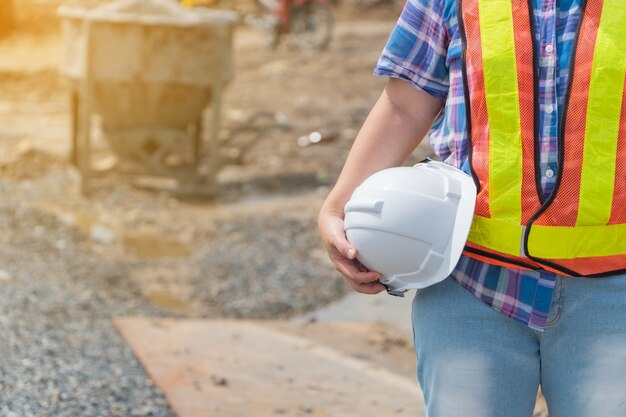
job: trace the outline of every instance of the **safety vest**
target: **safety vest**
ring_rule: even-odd
[[[623,0],[582,0],[583,10],[574,44],[564,105],[559,126],[558,148],[558,168],[553,194],[544,201],[540,185],[538,162],[538,53],[535,49],[533,16],[529,0],[457,0],[457,12],[463,47],[463,76],[467,114],[468,137],[470,141],[469,163],[478,191],[474,220],[464,254],[490,263],[519,268],[544,269],[571,276],[605,276],[626,272],[626,104],[624,86],[626,79],[626,8]]]

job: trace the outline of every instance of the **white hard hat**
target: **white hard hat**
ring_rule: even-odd
[[[353,193],[345,208],[344,225],[348,241],[358,250],[357,259],[370,270],[380,272],[383,276],[380,281],[391,295],[402,295],[406,290],[423,288],[442,281],[452,272],[458,261],[467,240],[473,216],[476,194],[476,187],[471,177],[462,171],[442,162],[428,161],[409,167],[399,167],[382,170],[367,178]]]

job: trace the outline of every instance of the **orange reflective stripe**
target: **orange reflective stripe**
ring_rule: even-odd
[[[479,182],[479,188],[476,201],[475,214],[490,218],[488,177],[489,165],[489,129],[485,91],[482,50],[480,42],[481,36],[478,14],[479,13],[477,0],[459,0],[463,16],[459,16],[459,21],[463,28],[464,35],[463,39],[464,47],[464,78],[467,82],[465,94],[467,108],[469,115],[467,122],[469,129],[470,154],[472,169]]]
[[[540,208],[539,193],[536,186],[534,157],[535,153],[535,101],[539,99],[535,97],[533,46],[533,29],[531,25],[530,13],[527,0],[513,0],[513,5],[515,12],[513,18],[515,37],[516,63],[518,83],[521,133],[522,137],[522,217],[522,224],[527,224],[530,219]]]

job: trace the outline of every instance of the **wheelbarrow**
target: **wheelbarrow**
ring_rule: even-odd
[[[223,163],[220,156],[220,122],[223,89],[233,78],[233,30],[238,17],[235,12],[212,10],[187,10],[168,0],[122,0],[92,8],[60,6],[58,13],[62,20],[63,56],[59,71],[70,80],[73,132],[70,158],[80,171],[82,191],[89,192],[93,180],[113,171],[122,175],[166,177],[175,181],[177,192],[214,196],[217,190],[217,174]],[[117,160],[113,168],[101,170],[95,168],[93,161],[94,139],[95,134],[100,133]]]

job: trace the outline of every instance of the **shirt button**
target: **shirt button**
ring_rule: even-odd
[[[551,169],[547,169],[545,173],[545,176],[548,178],[552,178],[554,175],[554,171]]]
[[[555,47],[551,44],[549,44],[545,46],[545,51],[549,54],[553,52],[554,48]]]
[[[545,109],[546,113],[551,114],[554,110],[554,106],[552,104],[548,104]]]

